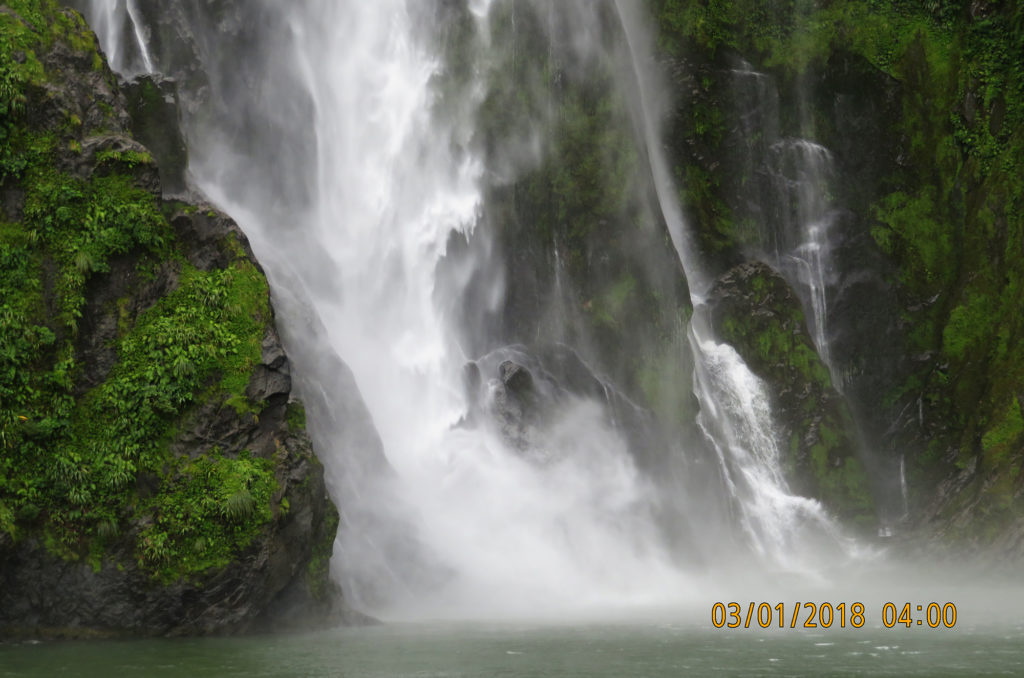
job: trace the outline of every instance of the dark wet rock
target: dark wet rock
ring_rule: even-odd
[[[524,367],[509,360],[502,363],[499,367],[499,373],[501,381],[508,390],[520,398],[527,398],[533,390],[533,378],[529,371]]]
[[[534,379],[529,370],[523,365],[510,360],[504,360],[499,364],[497,372],[498,378],[489,380],[488,385],[489,393],[487,407],[493,419],[498,425],[500,432],[509,444],[522,451],[538,444],[541,436],[536,427],[542,426],[541,411],[534,406],[545,399],[534,387]]]
[[[131,501],[119,509],[116,532],[90,552],[90,535],[78,535],[80,542],[59,551],[32,516],[19,516],[15,530],[0,529],[0,638],[229,634],[278,628],[301,621],[303,625],[359,621],[327,574],[339,516],[328,495],[323,470],[304,427],[289,420],[289,409],[299,407],[292,391],[290,364],[271,315],[262,314],[261,357],[253,367],[244,395],[233,402],[216,388],[207,389],[168,423],[167,464],[139,472],[130,482]],[[142,249],[121,253],[105,262],[110,269],[90,274],[83,293],[82,316],[71,336],[55,321],[59,341],[72,337],[76,370],[70,396],[78,400],[107,380],[118,363],[117,341],[147,312],[176,290],[187,266],[206,272],[240,265],[261,272],[244,235],[231,218],[193,195],[190,201],[159,203],[174,229],[173,256],[161,261]],[[149,148],[130,136],[133,129],[150,129],[153,138],[173,132],[170,110],[145,113],[164,116],[163,121],[132,121],[116,79],[89,48],[73,48],[60,38],[38,55],[47,71],[46,82],[30,90],[25,119],[33,132],[63,135],[54,158],[55,168],[86,181],[111,174],[125,176],[158,199],[162,196],[160,168]],[[140,541],[156,519],[139,506],[182,478],[174,467],[206,454],[225,459],[254,458],[268,461],[276,488],[270,500],[269,518],[226,564],[183,576],[162,577],[140,561]],[[2,186],[4,216],[14,221],[23,218],[24,190],[12,179]],[[44,276],[54,279],[53,262],[43,262]],[[171,176],[179,180],[181,167],[174,167]],[[180,134],[168,143],[179,144]]]
[[[547,430],[572,404],[582,400],[590,400],[600,404],[607,427],[621,434],[638,465],[649,471],[666,460],[668,453],[667,445],[652,414],[634,403],[609,382],[596,375],[572,348],[563,344],[554,344],[535,348],[517,345],[500,348],[466,365],[464,375],[494,375],[479,387],[471,389],[470,410],[486,412],[509,444],[523,452],[543,444]],[[479,383],[471,376],[466,378],[471,384]]]
[[[256,366],[247,388],[246,396],[255,401],[265,401],[275,396],[283,395],[287,396],[291,390],[291,378],[289,366],[279,341],[274,334],[268,334],[263,343],[262,363]]]
[[[150,150],[158,166],[162,189],[166,195],[178,195],[186,190],[186,171],[188,163],[187,149],[181,131],[177,82],[157,75],[139,77],[125,84],[124,88],[130,120],[131,135]]]
[[[833,387],[829,371],[819,358],[809,335],[799,301],[783,278],[764,263],[745,263],[733,268],[717,280],[709,300],[710,320],[717,336],[734,347],[751,370],[763,380],[774,401],[774,410],[781,428],[779,437],[790,481],[798,493],[817,498],[844,518],[859,522],[865,527],[874,524],[873,505],[852,419],[842,398]]]
[[[299,599],[307,619],[323,620],[341,614],[340,596],[312,600],[307,586],[302,583],[314,544],[333,541],[334,524],[326,519],[325,507],[331,507],[324,488],[322,471],[303,435],[285,436],[279,454],[284,458],[278,469],[283,498],[289,499],[291,511],[278,513],[263,538],[257,540],[224,569],[197,579],[162,585],[137,567],[128,539],[122,540],[124,551],[113,550],[98,568],[83,561],[67,561],[53,555],[40,540],[31,537],[10,545],[0,542],[0,634],[9,637],[65,638],[137,635],[182,635],[235,633],[277,626],[278,621],[265,615],[283,594]],[[130,526],[126,538],[146,526],[139,524]]]
[[[81,152],[75,167],[75,174],[83,178],[91,176],[103,176],[114,173],[131,176],[136,186],[143,188],[157,196],[161,195],[161,187],[159,171],[148,149],[136,140],[124,134],[102,134],[84,138],[81,143]]]

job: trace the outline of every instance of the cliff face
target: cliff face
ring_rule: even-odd
[[[781,276],[763,263],[753,262],[738,265],[719,278],[711,294],[711,315],[717,336],[734,347],[754,373],[763,379],[773,398],[782,440],[786,443],[784,464],[788,479],[797,493],[818,498],[847,524],[871,529],[876,523],[868,477],[859,458],[854,425],[844,399],[833,388],[829,372],[815,351],[799,301]]]
[[[676,103],[664,139],[702,264],[717,278],[715,329],[770,386],[789,450],[791,483],[847,519],[951,544],[1022,554],[1024,426],[1020,345],[1023,186],[1020,181],[1024,12],[1008,3],[864,1],[836,3],[650,1],[660,58]],[[619,79],[550,36],[571,34],[558,16],[527,2],[507,2],[489,14],[493,38],[487,96],[479,112],[477,139],[499,179],[487,188],[483,219],[495,242],[452,240],[452,260],[464,253],[496,263],[479,269],[464,303],[453,311],[471,339],[531,342],[555,337],[567,343],[664,422],[691,422],[696,415],[684,333],[690,310],[685,284],[664,225],[638,194],[647,160],[637,153]],[[459,3],[446,3],[449,70],[441,77],[441,95],[469,77],[464,56],[474,49]],[[619,22],[610,3],[594,11],[601,19],[592,40],[613,46]],[[815,290],[806,278],[815,256],[827,259]],[[483,291],[501,287],[504,301],[495,309]]]
[[[864,1],[837,3],[698,3],[658,0],[653,3],[663,57],[675,74],[679,101],[669,138],[687,206],[706,256],[724,271],[742,260],[761,260],[784,272],[785,262],[774,254],[779,235],[761,227],[786,221],[786,210],[757,212],[774,172],[795,178],[771,162],[791,140],[803,139],[828,149],[834,164],[825,194],[834,212],[827,323],[834,374],[840,375],[870,469],[897,477],[902,461],[906,469],[906,523],[925,539],[1016,555],[1024,554],[1024,440],[1021,303],[1024,257],[1024,189],[1019,170],[1024,151],[1023,9],[1013,3]],[[900,496],[894,481],[875,495]],[[754,345],[757,331],[736,343]],[[757,345],[744,356],[758,362]],[[780,352],[772,362],[793,362]]]
[[[306,434],[302,405],[291,397],[290,366],[277,335],[266,280],[243,235],[230,218],[198,200],[165,200],[160,180],[181,191],[181,144],[173,125],[154,133],[166,111],[146,105],[146,82],[132,93],[132,120],[126,97],[80,16],[47,0],[0,4],[0,194],[0,453],[0,634],[45,635],[226,633],[271,626],[280,618],[323,618],[339,605],[340,594],[326,576],[338,518]],[[130,136],[133,129],[171,142],[157,152],[171,163],[162,175],[148,149]]]

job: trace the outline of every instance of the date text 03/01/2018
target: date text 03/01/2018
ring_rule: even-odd
[[[758,603],[752,601],[744,605],[737,602],[715,602],[711,609],[711,620],[714,628],[791,628],[861,628],[869,621],[864,604],[860,602],[832,604],[828,602]],[[885,602],[881,609],[880,621],[885,628],[897,627],[954,628],[957,618],[957,608],[953,602],[939,603],[934,602],[918,604]]]

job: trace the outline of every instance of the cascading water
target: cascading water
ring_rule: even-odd
[[[642,33],[634,8],[618,2],[640,93],[638,116],[642,127],[660,204],[689,283],[695,311],[690,330],[690,344],[695,360],[694,391],[701,405],[698,422],[719,457],[730,488],[738,500],[742,524],[757,551],[768,560],[791,569],[812,567],[807,559],[817,550],[799,542],[816,532],[842,543],[837,529],[818,502],[793,495],[783,475],[768,395],[758,379],[731,347],[716,342],[705,318],[704,296],[712,283],[692,253],[696,251],[691,242],[659,139],[659,122],[664,116],[664,102],[656,100],[654,93],[668,88],[654,86],[653,67],[643,68],[642,54],[636,46]]]
[[[894,536],[895,526],[907,518],[904,471],[897,455],[879,455],[873,448],[882,448],[884,441],[869,437],[866,415],[849,395],[856,370],[833,355],[834,332],[829,314],[842,286],[864,275],[857,271],[840,274],[835,253],[842,244],[842,208],[831,199],[839,176],[833,155],[826,147],[807,138],[785,135],[783,128],[784,108],[776,83],[769,75],[755,71],[743,61],[731,70],[733,102],[739,114],[735,144],[740,150],[739,165],[745,178],[737,189],[742,194],[739,203],[751,206],[740,218],[752,222],[757,234],[747,245],[751,256],[759,258],[781,274],[800,298],[810,334],[821,361],[829,370],[832,387],[845,399],[857,420],[861,459],[872,467],[881,536]],[[788,103],[799,127],[790,134],[812,134],[806,81],[797,81],[793,100]]]
[[[772,176],[782,203],[791,206],[783,211],[782,222],[775,227],[782,234],[776,241],[784,243],[775,253],[776,263],[795,284],[795,288],[803,292],[811,333],[820,358],[832,373],[834,387],[842,390],[842,380],[838,378],[831,356],[827,325],[828,306],[827,297],[830,286],[835,283],[831,273],[830,232],[836,221],[836,213],[827,200],[827,183],[833,174],[831,153],[822,146],[806,139],[781,139],[771,149],[775,158]]]
[[[477,229],[486,178],[495,172],[474,142],[475,120],[486,92],[491,2],[468,3],[473,38],[461,59],[479,63],[456,91],[457,106],[436,91],[449,65],[430,37],[437,15],[402,0],[319,2],[287,7],[257,2],[267,26],[255,26],[261,47],[250,87],[217,87],[216,64],[224,55],[201,53],[208,61],[213,101],[195,101],[185,123],[195,184],[240,221],[269,275],[285,337],[307,399],[321,399],[328,415],[310,423],[344,517],[332,568],[352,602],[378,612],[465,613],[556,610],[685,596],[694,577],[672,551],[656,518],[671,503],[679,514],[710,512],[666,479],[657,484],[638,467],[609,404],[613,398],[603,380],[604,398],[565,397],[529,455],[518,454],[496,425],[461,426],[471,406],[463,384],[466,353],[438,295],[437,271],[454,234],[475,242],[490,237]],[[601,25],[596,3],[545,4],[547,14],[570,13],[574,48],[580,58],[613,63],[620,95],[630,102],[642,156],[647,160],[658,212],[667,226],[696,308],[688,336],[700,413],[697,423],[719,460],[721,475],[746,541],[766,562],[783,569],[810,570],[823,542],[844,543],[818,502],[793,495],[783,477],[767,394],[734,350],[714,340],[703,320],[703,302],[712,282],[696,258],[658,136],[665,102],[658,100],[646,34],[636,6],[620,2],[615,5],[626,43],[607,48],[593,40]],[[349,377],[337,356],[348,362],[393,470],[370,459],[375,438],[336,412],[363,412],[336,391]],[[262,119],[261,131],[281,134],[272,166],[252,161],[265,138],[209,109]],[[139,40],[146,34],[130,7],[108,0],[87,3],[93,23],[128,21]],[[99,34],[115,68],[131,69],[118,46],[124,35],[105,29]],[[714,554],[719,535],[700,531],[690,546]],[[521,159],[492,159],[503,173],[514,172]],[[562,302],[561,259],[555,254],[556,301]],[[502,384],[493,380],[481,386],[490,399],[500,396]],[[524,143],[517,158],[536,157],[535,144]],[[501,277],[483,297],[501,298]],[[279,93],[301,91],[298,102]]]
[[[147,40],[135,0],[115,0],[110,2],[94,3],[90,19],[90,23],[105,49],[111,66],[124,75],[129,76],[153,72],[154,65],[148,49]],[[134,54],[129,54],[130,49]]]
[[[774,83],[768,75],[753,70],[744,62],[732,70],[733,98],[740,113],[738,117],[743,146],[742,171],[749,180],[745,202],[759,207],[750,217],[756,224],[761,240],[754,244],[760,256],[783,275],[801,298],[808,320],[808,327],[820,358],[831,372],[834,386],[841,391],[844,381],[831,356],[831,342],[828,332],[829,294],[836,281],[832,259],[833,230],[836,226],[838,211],[829,199],[830,184],[835,178],[834,160],[828,149],[808,139],[781,136],[779,97]],[[765,177],[763,184],[754,177]]]

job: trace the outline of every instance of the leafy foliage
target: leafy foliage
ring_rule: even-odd
[[[934,422],[928,449],[920,451],[918,480],[936,481],[952,469],[943,465],[944,449],[959,450],[958,466],[981,469],[969,494],[980,498],[979,511],[997,533],[997,523],[1012,515],[1007,498],[1020,493],[1019,470],[1024,461],[1024,443],[1016,427],[1020,386],[1024,381],[1024,305],[1024,180],[1019,168],[1024,148],[1024,4],[1001,1],[968,3],[957,0],[852,0],[848,2],[721,0],[652,0],[661,48],[669,55],[723,65],[730,51],[771,72],[783,86],[827,71],[832,59],[859,58],[896,82],[901,112],[888,121],[897,159],[891,174],[871,178],[879,184],[861,205],[850,204],[872,223],[871,236],[895,267],[898,289],[907,310],[900,322],[906,329],[906,355],[930,357],[887,397],[886,403],[919,401]],[[678,169],[691,208],[710,247],[743,247],[743,233],[730,225],[719,178],[706,167]],[[815,128],[828,129],[833,123],[832,101],[812,102]],[[700,121],[693,120],[684,131],[699,140]],[[765,338],[763,349],[778,356],[783,349]]]
[[[124,538],[127,522],[150,519],[138,545],[138,563],[166,580],[220,566],[248,543],[271,518],[271,498],[277,490],[273,461],[218,455],[191,460],[174,459],[167,446],[183,417],[205,403],[241,402],[248,417],[257,409],[244,395],[271,315],[265,278],[234,241],[223,244],[234,260],[227,268],[206,271],[191,267],[155,196],[133,183],[132,169],[153,160],[142,152],[100,152],[94,160],[98,170],[78,177],[62,171],[68,154],[81,152],[82,121],[71,115],[61,129],[40,129],[34,111],[46,98],[40,86],[72,75],[44,69],[38,57],[57,40],[102,62],[91,33],[76,12],[62,11],[50,0],[8,2],[0,18],[0,179],[25,195],[12,221],[0,221],[0,530],[16,537],[38,533],[52,551],[70,559],[88,555],[96,567],[106,547]],[[117,358],[98,382],[83,383],[82,328],[111,316],[119,331],[108,348]],[[168,292],[143,309],[134,290],[116,303],[96,308],[94,290],[102,288],[114,268],[143,285],[153,282],[157,268]]]
[[[303,404],[298,401],[292,401],[287,404],[285,418],[289,428],[293,432],[299,432],[306,430],[306,412]]]
[[[161,580],[168,582],[188,574],[195,574],[225,566],[255,538],[262,526],[272,519],[271,500],[278,487],[274,474],[273,460],[250,457],[245,453],[234,459],[215,453],[192,460],[179,460],[179,467],[158,494],[143,505],[143,510],[153,516],[154,522],[140,534],[137,556],[140,565],[155,572]]]

